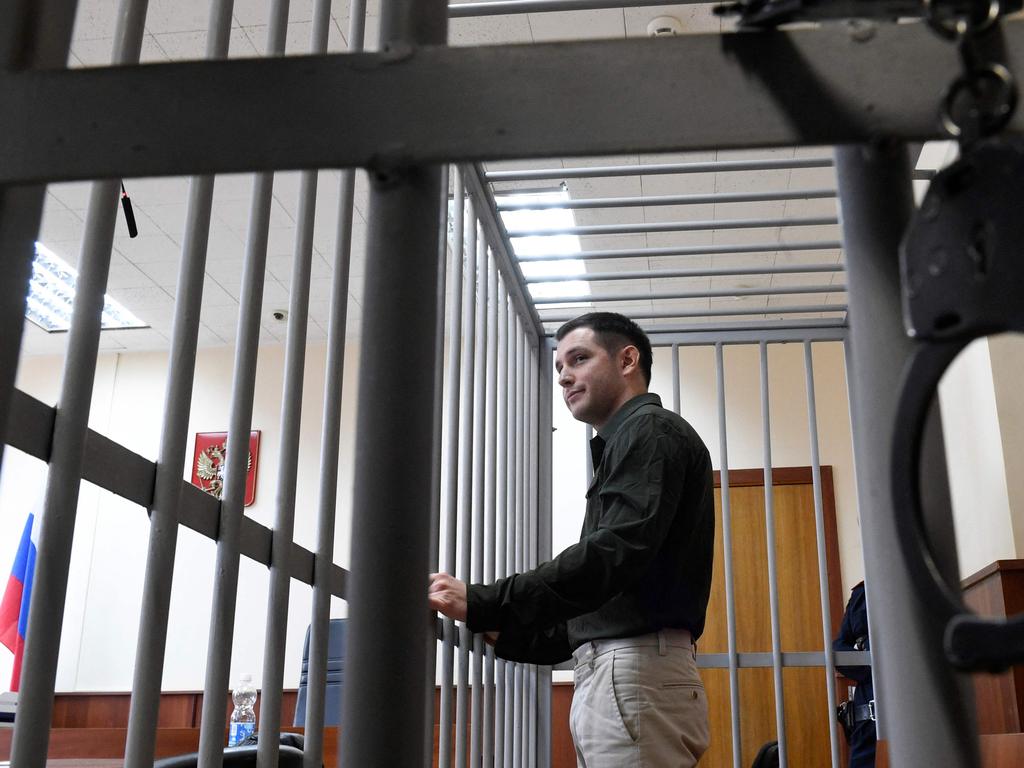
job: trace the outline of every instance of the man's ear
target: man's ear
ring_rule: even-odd
[[[639,371],[640,363],[640,354],[638,348],[632,345],[626,345],[619,353],[620,368],[623,375],[629,375]]]

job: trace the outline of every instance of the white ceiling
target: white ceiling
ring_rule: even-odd
[[[108,292],[151,325],[150,329],[102,332],[101,350],[155,350],[168,346],[189,187],[187,178],[126,180],[141,234],[130,240],[119,213]],[[568,39],[642,37],[651,18],[668,15],[678,18],[687,32],[728,32],[709,4],[540,14],[451,20],[449,40],[452,45],[537,42]],[[252,175],[223,176],[216,179],[199,342],[202,347],[234,343],[242,265],[251,200]],[[657,268],[714,267],[837,262],[840,251],[785,253],[785,242],[840,239],[837,226],[765,230],[721,230],[582,237],[583,250],[778,241],[780,249],[760,254],[592,262],[590,271]],[[735,173],[712,173],[567,180],[572,198],[782,190],[835,187],[833,170],[829,168]],[[283,342],[286,324],[272,320],[271,311],[287,307],[296,231],[299,173],[278,173],[274,181],[262,331],[264,343]],[[642,207],[576,211],[577,225],[758,217],[834,216],[834,199],[764,203]],[[148,62],[203,58],[210,0],[150,0],[141,60]],[[339,172],[325,170],[319,177],[310,306],[309,340],[326,338],[338,200]],[[70,263],[76,264],[86,217],[88,183],[50,185],[39,240]],[[686,279],[591,284],[594,294],[744,287],[842,283],[842,273]],[[117,0],[80,0],[69,66],[101,66],[110,63]],[[746,158],[819,157],[829,153],[824,147],[740,152],[709,152],[667,156],[634,156],[489,164],[488,169],[663,163]],[[230,57],[257,57],[265,46],[269,0],[235,0]],[[366,181],[358,172],[354,223],[349,322],[352,336],[359,331],[365,241]],[[794,304],[843,303],[844,293],[822,295],[701,299],[670,304],[693,310],[764,306],[769,319],[772,307]],[[313,0],[292,0],[290,7],[286,54],[309,52]],[[27,355],[62,351],[68,334],[47,334],[27,322],[24,348]],[[347,48],[349,1],[334,2],[328,50],[343,51]],[[366,48],[375,48],[379,1],[369,0]],[[556,182],[502,183],[498,189],[553,187]],[[615,305],[625,311],[650,309],[651,301]]]

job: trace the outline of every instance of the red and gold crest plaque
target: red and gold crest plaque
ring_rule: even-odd
[[[191,483],[217,498],[222,499],[224,487],[224,473],[226,468],[227,432],[205,432],[196,434]],[[252,505],[255,499],[256,481],[260,436],[260,430],[253,430],[250,435],[244,502],[245,507]]]

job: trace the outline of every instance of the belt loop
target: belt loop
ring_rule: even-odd
[[[660,656],[665,656],[667,652],[666,649],[666,641],[665,634],[663,630],[658,630],[657,634],[658,640],[658,651]]]

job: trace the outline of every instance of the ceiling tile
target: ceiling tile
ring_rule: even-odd
[[[529,27],[529,20],[524,12],[506,16],[480,16],[473,18],[453,18],[449,24],[449,45],[499,45],[507,43],[529,43],[532,39]]]
[[[625,32],[622,9],[604,9],[602,10],[539,13],[528,14],[534,42],[564,40],[624,38]]]
[[[70,210],[49,194],[44,205],[42,220],[38,239],[46,245],[52,242],[80,240],[84,229],[83,217],[78,213]]]
[[[47,185],[47,192],[58,200],[71,210],[82,211],[86,210],[92,183],[88,182],[65,182]]]
[[[115,236],[115,245],[119,252],[132,262],[138,264],[163,261],[171,261],[180,258],[181,250],[179,246],[165,234],[140,234],[135,239],[119,234]]]
[[[177,284],[179,269],[179,261],[165,261],[142,263],[138,264],[138,269],[150,278],[157,285],[173,289]]]
[[[682,6],[671,5],[624,9],[625,26],[627,37],[648,37],[648,25],[654,18],[666,16],[676,19],[680,24],[683,34],[718,32],[734,28],[736,23],[713,14],[712,9],[716,4],[695,4]]]

